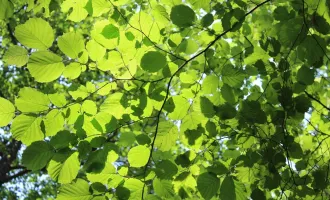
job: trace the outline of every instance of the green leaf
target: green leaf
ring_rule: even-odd
[[[87,10],[85,9],[86,3],[87,5],[88,0],[65,0],[61,5],[62,11],[65,13],[72,9],[72,12],[67,16],[67,20],[68,19],[75,22],[79,22],[86,18],[88,14]]]
[[[72,62],[74,63],[71,63],[67,66],[65,68],[63,72],[63,76],[69,79],[75,79],[79,77],[84,68],[86,68],[86,66],[84,65],[80,65],[82,64],[78,63]]]
[[[159,150],[163,151],[167,151],[171,149],[175,144],[177,139],[178,139],[178,127],[174,124],[170,122],[166,121],[163,121],[159,123],[159,124],[157,137],[155,141],[155,145]]]
[[[103,131],[110,132],[114,131],[117,127],[117,121],[115,117],[107,113],[103,112],[100,112],[95,115],[95,118],[97,121],[101,126]]]
[[[23,112],[38,112],[47,111],[49,108],[50,101],[46,94],[43,93],[33,88],[23,87],[19,92],[18,96],[15,101],[15,105],[17,109]]]
[[[228,168],[222,163],[224,162],[215,162],[213,165],[207,168],[208,171],[218,175],[222,175],[228,173]]]
[[[94,61],[101,61],[103,58],[106,52],[106,49],[94,40],[91,40],[87,43],[86,48],[87,50],[90,58]]]
[[[203,198],[207,200],[213,198],[211,197],[215,196],[220,187],[220,181],[215,174],[207,172],[198,176],[197,182],[197,186],[198,190],[201,194]]]
[[[301,60],[306,62],[310,65],[315,65],[318,61],[322,60],[322,58],[324,54],[323,52],[326,48],[326,42],[323,38],[316,35],[310,36],[312,35],[308,35],[303,41],[301,44],[298,48],[298,54]]]
[[[172,183],[170,180],[161,180],[157,178],[153,180],[153,186],[155,193],[156,194],[161,197],[169,198],[174,196],[175,194]]]
[[[304,95],[299,95],[301,96],[298,96],[294,98],[295,106],[296,110],[299,112],[304,113],[308,111],[311,106],[311,102],[309,98]]]
[[[7,63],[9,65],[15,65],[18,67],[24,66],[28,61],[28,54],[27,50],[20,46],[15,45],[10,47],[9,48],[5,53],[4,58],[3,56],[3,61]]]
[[[79,55],[85,48],[84,40],[81,34],[76,32],[68,32],[70,33],[66,33],[59,37],[58,37],[57,41],[59,49],[65,54],[71,58],[74,59],[79,57]]]
[[[91,184],[91,189],[93,190],[93,194],[96,195],[100,194],[104,194],[107,190],[106,186],[99,182],[94,182],[96,183]],[[106,198],[103,198],[100,196],[102,200]],[[93,200],[95,199],[94,197]]]
[[[43,119],[25,115],[20,115],[14,119],[12,124],[11,127],[11,131],[13,135],[13,137],[17,140],[22,141],[23,144],[28,145],[35,141],[42,140],[44,139],[44,134],[42,131],[40,126],[42,120]]]
[[[101,35],[102,34],[105,38],[110,39],[111,39],[119,37],[119,29],[115,26],[111,24],[108,25],[103,28]]]
[[[192,113],[189,113],[183,118],[182,123],[180,128],[180,132],[183,132],[187,130],[192,130],[197,129],[198,125],[199,123],[200,125],[201,119],[201,118],[200,114],[195,112],[190,112]]]
[[[161,179],[170,179],[178,173],[178,169],[177,165],[172,162],[173,161],[167,160],[162,160],[162,161],[156,164],[156,168],[155,170],[157,177],[159,177]]]
[[[45,134],[47,136],[52,136],[56,135],[56,133],[63,129],[64,123],[64,118],[61,111],[56,109],[53,109],[47,114],[44,120],[45,130],[46,131]]]
[[[143,56],[140,64],[143,70],[144,70],[151,73],[156,72],[163,68],[167,65],[166,57],[161,53],[157,51],[150,51],[143,55]]]
[[[60,77],[65,68],[61,57],[53,53],[46,51],[33,52],[29,60],[27,67],[31,73],[32,77],[34,77],[37,82],[50,82],[55,80]]]
[[[94,17],[96,17],[102,15],[104,13],[109,12],[109,9],[110,11],[112,5],[111,4],[109,1],[105,0],[92,0],[93,16]]]
[[[182,83],[192,84],[196,82],[198,78],[198,72],[194,70],[192,70],[190,71],[181,73],[180,75],[180,79]]]
[[[148,162],[149,157],[150,153],[150,149],[145,146],[139,145],[138,146],[131,148],[128,153],[128,161],[131,167],[141,167],[145,166]]]
[[[14,11],[14,6],[12,2],[7,0],[0,0],[0,20],[3,20],[9,18],[13,15]]]
[[[220,199],[223,200],[245,200],[246,198],[245,189],[244,185],[234,180],[233,179],[231,176],[226,176],[226,178],[222,181],[220,191]]]
[[[259,102],[257,101],[243,101],[242,103],[241,112],[240,110],[241,116],[244,118],[242,119],[251,123],[257,123],[262,124],[266,122],[267,121],[267,117],[265,112],[261,109],[261,106]]]
[[[173,7],[172,6],[170,17],[172,23],[180,27],[187,27],[192,26],[196,18],[194,10],[193,10],[189,7],[185,5],[181,4],[182,5],[177,5]]]
[[[5,99],[0,97],[0,127],[2,127],[8,125],[12,120],[15,116],[15,108],[13,104],[9,101]]]
[[[44,20],[40,18],[31,18],[24,23],[25,24],[19,25],[17,26],[15,30],[15,36],[20,43],[30,48],[34,48],[37,49],[44,50],[48,49],[52,44],[54,40],[54,33],[52,28],[49,24],[49,23]]]
[[[168,117],[174,120],[180,120],[185,117],[190,106],[190,105],[187,99],[186,99],[181,96],[174,96],[168,101],[167,106],[168,107],[172,107],[173,109],[173,111],[168,114]],[[172,110],[171,108],[170,110]]]
[[[315,70],[314,69],[310,69],[310,68],[304,65],[302,65],[299,69],[297,73],[297,80],[301,83],[302,83],[306,85],[310,85],[314,83],[315,74]]]
[[[54,155],[47,168],[48,173],[52,179],[56,180],[57,181],[62,184],[71,183],[76,177],[80,168],[80,163],[78,159],[78,152],[73,152],[75,153],[57,153]]]
[[[186,39],[188,40],[183,40],[179,45],[177,48],[178,53],[179,52],[183,52],[187,54],[194,54],[199,49],[199,45],[195,41],[191,39]]]
[[[229,65],[225,65],[222,70],[222,78],[223,82],[229,85],[229,86],[239,88],[243,83],[245,77],[244,73],[243,73],[238,69],[233,67],[235,66],[231,65],[227,64]]]
[[[54,136],[51,138],[50,143],[55,149],[61,149],[69,146],[71,142],[73,142],[76,138],[76,136],[68,131],[64,130],[59,132]]]
[[[72,87],[72,89],[69,89],[69,93],[72,97],[72,98],[76,100],[78,99],[82,99],[86,98],[89,94],[89,93],[86,87],[82,85],[78,86],[80,87]]]
[[[330,25],[329,24],[324,17],[317,14],[314,18],[316,24],[315,24],[314,28],[319,32],[325,35],[329,33],[330,29]]]
[[[24,150],[22,157],[22,162],[25,167],[30,170],[34,171],[39,170],[46,166],[46,165],[52,157],[54,154],[54,150],[52,146],[47,143],[43,141],[37,141],[35,142],[34,142]]]
[[[70,184],[66,184],[62,185],[59,189],[59,194],[58,192],[57,200],[91,200],[93,197],[89,190],[89,186],[88,182],[80,178]]]
[[[198,102],[198,98],[196,101],[195,99],[194,106],[194,110],[197,111],[197,110],[201,112],[204,116],[208,118],[212,118],[213,117],[215,113],[214,108],[214,106],[210,100],[206,97],[202,96],[202,98],[201,96]],[[196,104],[199,103],[199,105],[195,106],[195,104]]]
[[[52,94],[48,94],[48,98],[50,99],[51,103],[55,105],[57,107],[64,107],[67,103],[67,102],[66,98],[64,94],[56,93]]]
[[[221,92],[222,96],[227,102],[231,104],[235,104],[236,100],[234,93],[232,89],[229,85],[226,84],[225,83],[221,89]]]
[[[120,119],[125,112],[126,107],[127,109],[127,104],[126,99],[127,99],[126,95],[122,93],[116,92],[117,93],[110,94],[103,103],[100,108],[100,111],[103,112],[113,115],[116,119]]]
[[[89,173],[100,173],[105,168],[107,156],[108,156],[108,151],[105,150],[107,149],[100,149],[89,153],[88,159],[87,160],[83,168]]]
[[[257,188],[253,190],[251,196],[252,200],[266,200],[266,197],[263,191],[262,191],[258,188]]]
[[[140,199],[142,199],[142,192],[144,184],[140,180],[133,178],[131,178],[126,180],[123,186],[129,190],[129,199],[135,200]],[[145,196],[146,194],[146,189],[145,191]]]
[[[89,100],[85,100],[82,105],[82,110],[86,113],[87,113],[91,115],[95,115],[97,112],[97,107],[94,101]]]
[[[217,76],[213,75],[211,75],[207,76],[203,81],[202,86],[202,91],[206,94],[212,94],[216,92],[219,86],[219,78]]]
[[[109,180],[109,179],[113,177],[113,175],[118,175],[114,173],[116,173],[116,169],[113,165],[109,160],[109,156],[112,156],[109,153],[108,158],[103,169],[103,170],[98,173],[87,173],[87,177],[89,181],[93,183],[98,182],[102,183],[103,184],[108,184]]]
[[[130,132],[125,132],[121,133],[118,143],[121,146],[128,147],[132,145],[136,140],[136,137],[134,133]]]
[[[201,20],[201,23],[203,27],[207,27],[211,25],[213,23],[214,19],[213,15],[211,13],[207,13],[209,14],[204,15]]]

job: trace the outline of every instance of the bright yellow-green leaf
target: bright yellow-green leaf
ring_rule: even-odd
[[[38,82],[50,82],[56,80],[62,73],[64,69],[64,65],[61,57],[53,53],[46,51],[39,51],[33,53],[30,58],[27,66],[31,74],[35,79]]]
[[[93,16],[96,17],[97,17],[103,14],[104,13],[109,12],[112,7],[110,2],[105,0],[93,0],[92,2],[93,12]]]
[[[18,67],[24,66],[28,61],[28,54],[27,50],[20,46],[15,45],[10,47],[9,48],[6,52],[3,58],[3,62],[4,61],[9,65],[15,65]]]
[[[30,48],[34,48],[42,50],[45,50],[49,48],[52,44],[54,40],[54,35],[53,30],[49,23],[44,20],[40,18],[31,18],[23,24],[17,26],[15,30],[15,36],[21,44],[22,44]]]
[[[176,141],[178,138],[178,129],[176,125],[172,123],[168,122],[160,122],[159,126],[158,131],[157,137],[154,145],[162,151],[166,151],[170,150],[173,146],[175,146]]]
[[[33,88],[31,88],[25,87],[20,90],[18,96],[15,101],[15,105],[17,109],[23,112],[39,112],[46,111],[49,109],[50,101],[47,95]]]
[[[88,182],[83,179],[79,178],[78,179],[70,184],[63,184],[59,189],[59,193],[57,196],[57,200],[91,200],[93,197],[89,190],[89,186]]]
[[[67,16],[67,20],[68,19],[75,22],[79,22],[86,18],[88,14],[87,10],[85,9],[86,3],[87,5],[88,0],[65,0],[61,5],[62,11],[66,13],[67,12],[72,8],[72,12]]]
[[[57,93],[53,94],[48,94],[49,100],[50,98],[51,103],[58,107],[62,107],[66,105],[67,103],[67,101],[65,95],[62,93]]]
[[[12,2],[8,0],[0,0],[0,20],[6,19],[11,17],[13,14],[14,9],[13,9],[14,7]]]
[[[216,92],[219,86],[219,78],[217,76],[213,75],[211,75],[207,76],[203,81],[202,86],[202,91],[206,94],[212,94]]]
[[[82,65],[79,63],[74,62],[72,63],[71,63],[67,66],[65,68],[63,72],[63,76],[69,79],[75,79],[79,77],[82,71],[82,68],[86,65]]]
[[[129,152],[128,153],[128,161],[130,165],[130,166],[135,167],[142,167],[146,165],[148,161],[150,152],[149,148],[148,148],[145,146],[140,145],[132,148],[131,148]]]
[[[53,109],[47,114],[44,120],[45,130],[46,131],[45,134],[47,136],[52,136],[56,135],[57,132],[63,129],[64,123],[64,118],[61,111],[56,109]]]
[[[13,104],[9,101],[5,99],[0,97],[0,127],[8,125],[11,122],[15,115],[15,108]]]
[[[95,115],[97,112],[97,107],[95,103],[96,102],[94,102],[90,100],[85,100],[82,105],[82,110],[87,113],[93,115]]]
[[[23,144],[28,145],[35,141],[43,140],[44,138],[44,134],[41,129],[41,123],[42,119],[38,117],[38,118],[31,116],[24,115],[20,115],[14,119],[12,124],[11,127],[11,131],[13,135],[13,137],[17,140],[22,141]]]
[[[102,60],[102,59],[104,56],[106,52],[106,49],[94,40],[91,40],[87,43],[86,48],[87,50],[91,59],[94,61],[98,61]]]
[[[80,168],[80,163],[78,159],[78,152],[75,152],[71,154],[59,153],[55,154],[53,158],[49,163],[48,167],[47,168],[48,173],[52,179],[58,181],[59,183],[64,184],[71,183],[76,177]]]
[[[135,200],[140,199],[142,198],[142,194],[143,186],[144,186],[143,182],[139,180],[134,178],[131,178],[126,180],[123,186],[129,190],[130,192],[130,199]],[[145,196],[146,194],[146,189],[144,194]]]
[[[173,101],[169,101],[169,106],[172,107],[173,107],[173,112],[170,112],[168,115],[168,117],[174,120],[180,120],[185,117],[190,106],[188,100],[180,96],[176,96],[172,97],[172,99]],[[172,103],[173,102],[173,105],[171,105]]]
[[[122,116],[125,112],[125,108],[127,104],[124,102],[126,97],[125,96],[124,94],[120,93],[113,93],[108,96],[101,106],[100,109],[101,112],[105,112],[110,114],[114,116],[118,119],[122,118]]]
[[[64,34],[57,39],[58,46],[62,52],[66,54],[68,56],[73,59],[78,58],[79,54],[79,53],[83,51],[85,47],[84,40],[81,34],[77,32],[70,32]]]
[[[82,85],[80,85],[76,90],[70,91],[69,90],[69,94],[73,97],[72,98],[76,100],[76,99],[80,98],[82,99],[86,98],[89,94],[89,93],[86,87]]]

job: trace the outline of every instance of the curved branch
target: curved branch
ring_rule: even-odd
[[[157,117],[157,121],[155,133],[153,140],[151,144],[151,149],[148,160],[146,167],[145,165],[144,174],[144,183],[142,191],[142,199],[144,199],[144,189],[146,184],[145,181],[148,165],[151,160],[158,132],[159,128],[159,126],[160,116],[164,108],[166,102],[169,96],[170,92],[171,83],[174,77],[191,61],[198,57],[204,53],[226,34],[234,29],[239,23],[244,21],[247,16],[251,14],[257,9],[267,3],[271,1],[272,0],[267,0],[259,4],[251,10],[245,14],[243,18],[239,20],[239,22],[234,24],[233,26],[219,35],[212,41],[210,42],[206,48],[184,62],[174,73],[170,78],[167,85],[166,94],[165,98],[159,111]]]

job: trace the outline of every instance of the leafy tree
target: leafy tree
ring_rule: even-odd
[[[223,200],[242,199],[330,199],[329,173],[330,165],[330,126],[329,75],[330,3],[326,0],[232,0],[48,0],[41,1],[23,0],[0,0],[1,49],[0,88],[0,124],[1,128],[0,181],[3,188],[0,193],[3,197],[14,199],[18,195],[11,186],[22,183],[26,179],[38,184],[24,196],[28,199],[55,197],[59,199],[219,199]],[[55,183],[46,179],[40,181],[46,172]]]

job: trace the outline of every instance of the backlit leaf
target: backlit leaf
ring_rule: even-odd
[[[37,51],[39,52],[35,52],[30,56],[27,67],[28,67],[29,71],[36,81],[41,82],[50,82],[56,80],[61,75],[64,70],[64,65],[61,57],[53,53],[46,51]]]
[[[146,165],[148,161],[149,157],[150,151],[147,147],[139,145],[140,146],[133,147],[128,153],[128,161],[132,167],[142,167]]]
[[[6,52],[3,58],[3,59],[7,64],[11,65],[15,65],[18,67],[24,66],[28,61],[28,54],[27,50],[20,46],[18,46],[14,45],[16,46],[11,46]]]
[[[9,101],[5,99],[0,97],[0,127],[8,125],[11,122],[15,115],[15,108],[13,104]]]
[[[21,44],[22,44],[30,48],[37,48],[35,49],[45,50],[49,48],[52,44],[54,40],[54,35],[53,30],[49,23],[44,20],[40,18],[31,18],[23,24],[17,26],[15,30],[15,36]]]

